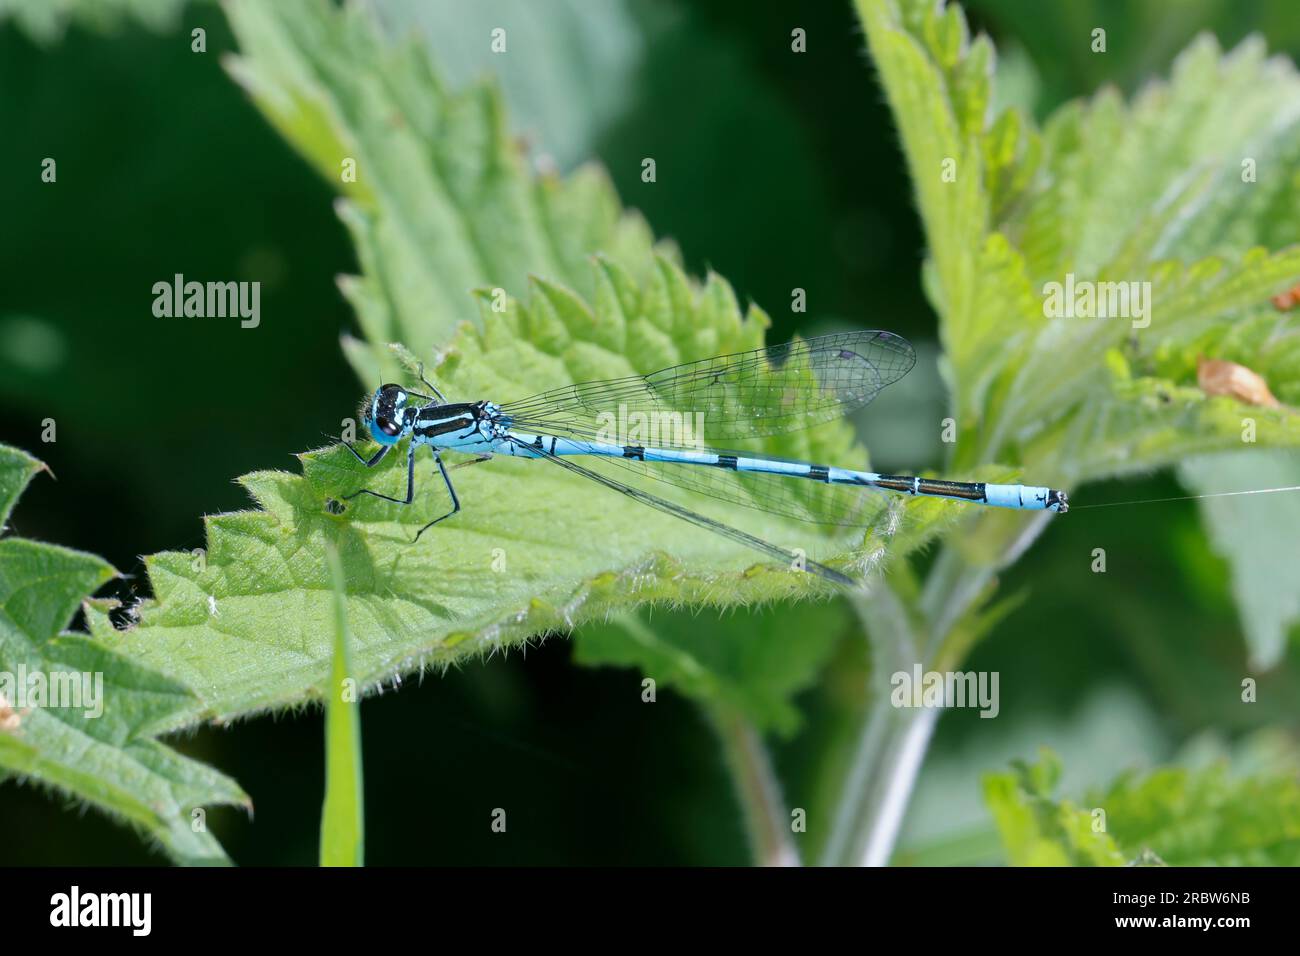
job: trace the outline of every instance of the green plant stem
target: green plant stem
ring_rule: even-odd
[[[823,865],[852,865],[862,859],[888,783],[880,774],[880,768],[891,763],[888,755],[900,738],[898,722],[906,713],[892,707],[889,701],[889,675],[914,661],[920,644],[901,602],[882,580],[870,592],[851,595],[851,602],[863,625],[864,632],[872,636],[874,655],[867,693],[871,701],[838,800],[830,835],[820,857]]]
[[[755,863],[761,866],[799,866],[801,861],[792,838],[791,818],[785,806],[780,787],[761,736],[747,719],[729,707],[707,707],[706,712],[721,742],[725,758],[744,817],[747,835]]]
[[[352,673],[346,598],[346,580],[337,549],[327,544],[325,554],[333,586],[334,608],[333,656],[325,716],[326,787],[321,824],[320,861],[321,866],[362,866],[364,862],[364,793],[359,706],[355,697],[345,698],[345,686]]]
[[[941,712],[938,708],[895,708],[890,701],[890,675],[920,662],[925,671],[944,658],[945,647],[955,628],[985,592],[998,570],[1017,560],[1047,526],[1046,513],[1027,522],[1023,530],[1009,542],[993,565],[972,565],[952,546],[945,546],[929,572],[919,602],[924,621],[920,626],[909,620],[901,601],[882,581],[870,594],[855,596],[852,604],[872,642],[874,655],[869,691],[871,702],[842,789],[830,835],[820,861],[825,865],[886,866],[892,855],[911,794]]]

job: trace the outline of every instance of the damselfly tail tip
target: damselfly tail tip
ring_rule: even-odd
[[[1066,492],[1055,490],[1049,490],[1046,504],[1047,508],[1059,514],[1067,513],[1069,509],[1068,502],[1068,498]]]

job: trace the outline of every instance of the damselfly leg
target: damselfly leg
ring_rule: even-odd
[[[432,392],[439,402],[446,403],[446,399],[439,389],[425,378],[424,371],[424,365],[421,361],[417,368],[417,374],[422,383]]]
[[[368,468],[373,467],[379,463],[388,453],[392,446],[381,446],[375,454],[368,460],[358,452],[353,444],[340,438],[340,442],[353,454],[356,459],[364,464]]]
[[[414,541],[418,541],[422,534],[437,523],[456,514],[461,508],[460,502],[440,454],[435,449],[434,457],[452,500],[453,506],[451,511],[428,523],[416,534]]]
[[[350,500],[364,494],[398,504],[408,505],[412,502],[414,493],[414,460],[417,446],[412,442],[408,447],[407,480],[408,487],[405,499],[399,499],[368,489],[364,488],[343,497],[344,501]],[[372,467],[381,459],[391,446],[386,446],[370,460],[366,462],[367,467]]]
[[[414,496],[414,473],[415,455],[418,445],[413,442],[408,446],[407,477],[407,490],[404,498],[397,498],[369,489],[363,488],[342,498],[346,502],[363,494],[404,506],[412,503]],[[431,449],[437,466],[446,486],[452,501],[452,510],[425,525],[416,535],[413,541],[418,541],[421,535],[431,527],[443,520],[456,514],[461,510],[460,501],[441,456],[435,449]],[[369,461],[357,455],[358,459],[366,463],[368,468],[377,463],[392,446],[386,446]]]

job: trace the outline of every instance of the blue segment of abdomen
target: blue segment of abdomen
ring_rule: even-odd
[[[1044,487],[998,484],[986,484],[985,488],[988,505],[1024,510],[1044,510],[1047,506],[1049,489]]]

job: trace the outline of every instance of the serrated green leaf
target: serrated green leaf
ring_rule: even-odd
[[[964,44],[956,5],[925,0],[858,0],[870,47],[899,126],[930,248],[925,287],[940,317],[944,369],[961,438],[952,448],[951,471],[967,472],[984,463],[1008,463],[1035,481],[1072,490],[1086,481],[1175,464],[1192,454],[1242,449],[1243,418],[1254,419],[1258,447],[1300,448],[1300,417],[1291,408],[1261,409],[1202,393],[1196,383],[1196,356],[1231,359],[1258,371],[1291,402],[1300,361],[1300,313],[1278,313],[1269,299],[1300,279],[1300,247],[1294,246],[1297,179],[1288,160],[1300,154],[1300,80],[1289,61],[1267,58],[1262,42],[1252,38],[1225,55],[1211,37],[1201,37],[1176,60],[1169,82],[1150,84],[1129,103],[1111,88],[1055,111],[1040,134],[1029,119],[1010,110],[976,119],[973,103],[998,101],[981,90],[986,54],[979,41]],[[1086,282],[1150,282],[1147,317],[1082,318],[1048,314],[1048,285],[1068,278]],[[998,556],[1030,518],[979,515],[977,528],[985,555]],[[936,172],[945,157],[956,158],[956,182],[944,182]]]
[[[1282,750],[1267,765],[1235,769],[1225,758],[1196,767],[1165,767],[1144,774],[1124,773],[1110,786],[1087,794],[1081,808],[1054,795],[1060,765],[1048,751],[1038,764],[1018,765],[1014,772],[987,775],[984,794],[1000,830],[1009,861],[1015,865],[1139,865],[1208,866],[1255,865],[1294,866],[1300,861],[1300,778],[1293,754]]]
[[[1092,813],[1067,801],[1056,801],[1053,796],[1060,771],[1059,759],[1045,750],[1038,764],[1017,763],[1012,771],[985,775],[984,796],[1001,834],[1009,864],[1017,866],[1066,866],[1070,865],[1121,866],[1126,860],[1109,834],[1094,827]]]
[[[442,84],[425,48],[414,41],[390,48],[361,7],[338,12],[315,0],[290,0],[273,4],[236,0],[226,8],[242,54],[227,65],[274,125],[347,197],[339,212],[352,233],[364,275],[343,285],[373,349],[349,348],[363,381],[392,378],[400,371],[382,345],[398,340],[423,357],[443,347],[459,322],[473,317],[470,290],[497,287],[521,297],[529,275],[547,276],[589,299],[595,290],[586,259],[595,250],[634,267],[639,281],[650,266],[653,238],[640,216],[623,211],[604,172],[589,165],[564,178],[531,173],[523,146],[509,135],[500,93],[492,80],[453,92]],[[344,160],[355,161],[356,181],[344,180]]]
[[[98,638],[62,630],[89,594],[116,575],[112,568],[94,555],[13,537],[0,540],[0,688],[6,720],[0,734],[0,768],[31,782],[88,802],[139,829],[177,861],[189,863],[226,862],[225,854],[194,812],[212,804],[249,805],[248,798],[231,779],[178,753],[153,738],[162,728],[195,708],[195,697],[182,685],[124,655],[112,639],[116,633],[106,621],[106,602],[85,602],[88,621],[99,620]],[[31,477],[43,466],[22,452],[0,445],[0,508],[6,513]],[[33,697],[42,686],[50,689],[43,698]],[[56,683],[62,690],[57,701],[52,693]]]
[[[337,546],[347,575],[349,628],[356,676],[363,687],[433,664],[487,653],[541,631],[568,628],[637,603],[684,602],[725,606],[830,593],[819,578],[757,560],[743,548],[583,481],[546,462],[499,458],[452,472],[464,510],[412,544],[415,531],[448,509],[444,490],[428,462],[421,464],[416,504],[407,508],[363,497],[341,516],[328,513],[325,503],[366,486],[393,495],[405,491],[405,456],[393,455],[369,472],[338,446],[303,455],[304,476],[261,472],[242,480],[264,510],[209,517],[206,566],[183,554],[157,554],[147,561],[156,599],[140,607],[140,624],[120,638],[130,654],[193,688],[203,704],[191,717],[231,715],[320,696],[328,671],[332,606],[323,548]],[[510,299],[502,313],[485,304],[480,328],[464,326],[434,373],[448,395],[507,399],[592,377],[611,378],[758,345],[766,322],[757,312],[743,320],[729,288],[716,277],[702,290],[662,258],[642,286],[608,260],[591,265],[611,291],[590,305],[570,291],[538,279],[526,304]],[[655,487],[658,493],[813,558],[875,568],[890,551],[913,548],[948,522],[960,503],[921,501],[905,515],[883,497],[876,498],[878,536],[816,526],[760,513],[741,504]],[[852,464],[866,461],[843,422],[768,440],[761,447],[774,454]],[[626,355],[607,349],[610,340],[626,342]]]
[[[515,130],[523,137],[536,138],[542,132],[541,155],[562,169],[587,159],[601,131],[624,110],[634,93],[633,82],[640,67],[645,42],[626,0],[618,0],[594,6],[581,0],[553,0],[541,6],[528,0],[478,0],[470,5],[458,0],[370,0],[380,26],[388,37],[396,39],[415,32],[427,46],[450,85],[469,84],[489,72],[500,82]],[[489,41],[495,28],[504,31],[507,56],[494,51]]]
[[[46,467],[42,463],[19,449],[0,445],[0,529],[3,529],[16,503],[33,476]]]

